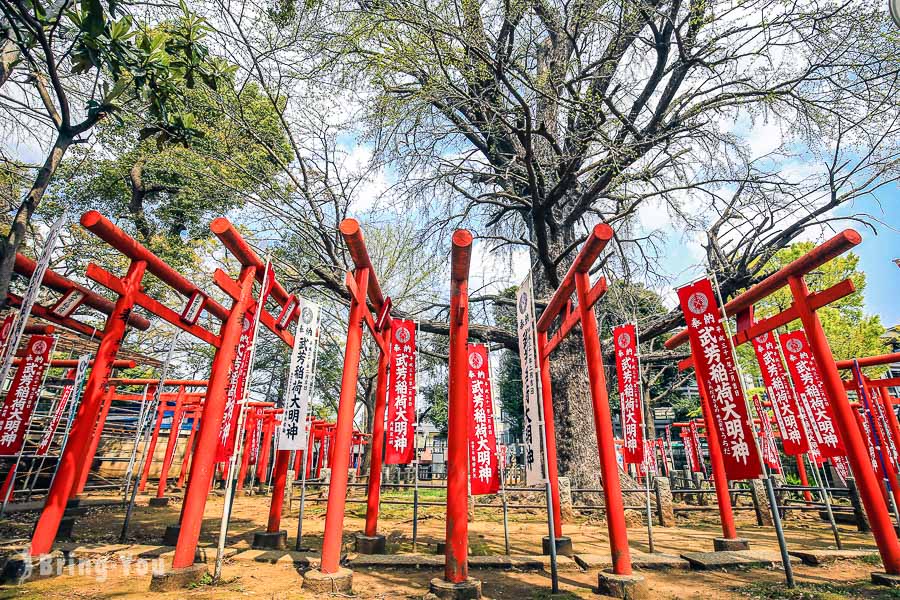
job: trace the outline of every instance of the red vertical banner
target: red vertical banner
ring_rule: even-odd
[[[0,411],[0,455],[14,455],[20,451],[24,442],[24,436],[33,411],[38,399],[45,375],[50,363],[50,357],[54,343],[54,337],[34,335],[29,340],[25,351]]]
[[[706,473],[706,465],[703,457],[701,440],[696,420],[692,420],[690,423],[690,433],[692,440],[692,445],[696,467],[696,472]]]
[[[468,361],[470,386],[468,432],[469,478],[472,495],[494,494],[499,490],[500,485],[493,403],[487,347],[482,344],[468,344]]]
[[[236,428],[239,411],[235,410],[237,406],[242,400],[246,377],[249,370],[250,354],[255,329],[253,319],[256,304],[252,304],[243,317],[241,334],[239,340],[235,361],[230,374],[226,397],[226,403],[216,453],[216,462],[227,461],[234,452],[236,436]]]
[[[810,437],[815,439],[815,444],[822,459],[845,455],[845,451],[834,423],[831,407],[826,397],[820,374],[810,351],[806,335],[803,329],[780,335],[780,340],[801,408],[807,415],[808,433]]]
[[[653,440],[644,440],[643,444],[644,448],[644,459],[640,466],[640,473],[645,476],[648,474],[655,476],[657,473],[658,467],[656,455],[656,445]]]
[[[262,407],[257,407],[249,414],[248,435],[248,440],[250,445],[249,452],[249,460],[248,464],[254,465],[258,462],[261,444],[261,432],[264,416],[264,411]]]
[[[850,468],[848,459],[844,456],[839,457],[833,457],[831,460],[836,472],[843,483],[846,484],[847,479],[851,476]]]
[[[775,336],[772,331],[753,339],[753,345],[764,383],[773,406],[773,410],[780,429],[784,451],[787,455],[797,455],[805,453],[809,450],[809,444],[802,422],[801,411],[796,397],[790,384],[789,376],[784,366]]]
[[[392,347],[390,362],[390,373],[387,408],[385,464],[410,464],[414,458],[414,435],[416,388],[416,323],[410,320],[393,320]]]
[[[690,430],[685,430],[683,427],[680,433],[684,447],[687,465],[691,472],[701,472],[701,471],[697,457],[697,450],[694,444],[694,440]]]
[[[753,403],[758,417],[760,421],[760,428],[763,459],[768,467],[775,470],[779,475],[782,471],[781,462],[775,440],[774,434],[769,417],[768,413],[764,408],[762,403],[758,395],[752,395]]]
[[[49,424],[43,434],[36,452],[36,456],[42,456],[46,454],[50,447],[53,437],[71,398],[74,392],[75,383],[64,386],[59,399],[55,407]],[[66,372],[65,379],[74,379],[75,375],[75,369],[70,369]]]
[[[9,340],[13,327],[15,319],[14,314],[10,312],[4,319],[0,328],[0,349],[4,348]]]
[[[227,391],[225,411],[223,417],[216,453],[216,462],[228,460],[234,452],[237,438],[237,424],[240,411],[234,408],[243,402],[252,360],[252,352],[258,321],[257,317],[260,310],[267,302],[275,277],[271,263],[268,263],[266,274],[264,278],[265,284],[261,289],[259,301],[251,304],[244,315],[235,361],[230,376]]]
[[[863,434],[867,448],[871,466],[880,480],[885,478],[884,470],[881,468],[881,464],[876,455],[876,449],[869,420],[863,408],[853,412],[857,421],[857,425]]]
[[[679,289],[678,295],[687,326],[695,368],[700,375],[713,413],[710,420],[719,435],[726,473],[729,480],[741,480],[757,478],[761,474],[762,468],[744,395],[731,346],[719,314],[719,308],[709,279],[703,279],[695,283]]]
[[[641,385],[636,328],[634,324],[624,324],[613,329],[618,389],[621,412],[624,450],[623,459],[626,464],[640,464],[644,463],[643,420],[641,401]]]

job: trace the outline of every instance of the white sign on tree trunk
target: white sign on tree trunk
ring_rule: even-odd
[[[315,377],[315,369],[318,347],[318,338],[320,319],[320,308],[317,304],[301,298],[299,302],[299,316],[291,358],[288,384],[283,408],[282,423],[280,427],[278,446],[282,450],[306,450],[307,445],[306,424],[310,399]]]
[[[538,485],[544,483],[543,464],[543,449],[540,422],[540,392],[536,321],[534,308],[532,276],[530,272],[518,289],[516,294],[518,339],[522,378],[524,415],[523,430],[525,456],[526,486]]]

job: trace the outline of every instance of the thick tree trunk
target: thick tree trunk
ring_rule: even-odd
[[[143,182],[143,160],[138,160],[132,167],[129,172],[129,176],[131,191],[131,196],[128,207],[131,214],[137,230],[143,238],[144,243],[149,243],[153,235],[153,230],[146,216],[144,204],[144,198],[147,192]]]
[[[554,422],[556,429],[556,440],[560,475],[569,477],[576,488],[599,487],[601,483],[601,476],[599,456],[594,425],[593,408],[585,360],[583,343],[580,329],[575,328],[551,356],[551,375],[553,387]]]
[[[44,163],[38,172],[32,187],[20,205],[12,222],[8,233],[0,247],[0,298],[5,305],[15,261],[15,256],[24,241],[28,226],[34,213],[41,201],[45,192],[65,153],[72,142],[72,137],[65,133],[60,132]]]
[[[588,377],[581,329],[577,326],[550,356],[551,374],[558,463],[560,475],[570,477],[573,487],[580,488],[601,486],[601,472],[593,414],[593,407]],[[535,269],[536,294],[538,298],[549,299],[555,291],[548,282],[548,278],[542,269]],[[570,231],[551,241],[551,256],[557,256],[574,240],[574,233]],[[571,252],[557,268],[558,279],[562,278],[577,253]]]

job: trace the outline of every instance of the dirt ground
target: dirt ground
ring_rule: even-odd
[[[74,574],[28,582],[20,586],[0,586],[0,598],[33,599],[60,598],[85,599],[192,598],[269,598],[274,600],[314,597],[300,589],[303,574],[294,567],[227,559],[220,583],[207,582],[182,592],[149,594],[149,573],[140,573],[136,563],[126,567],[114,556],[102,573]],[[784,598],[798,599],[865,598],[900,598],[899,592],[869,585],[869,574],[882,568],[877,560],[842,561],[821,567],[795,566],[798,590],[786,590],[783,571],[773,569],[721,572],[675,571],[643,571],[653,598]],[[550,573],[490,570],[473,570],[470,575],[482,581],[485,599],[596,598],[597,571],[566,570],[560,573],[561,595],[550,595]],[[429,579],[442,575],[440,570],[359,569],[354,572],[354,595],[359,598],[420,598],[427,592]],[[713,538],[721,534],[715,512],[679,517],[678,528],[653,528],[655,551],[677,555],[687,551],[711,551]],[[228,547],[248,550],[254,532],[265,530],[269,499],[263,496],[239,496],[236,500],[228,538]],[[124,512],[119,506],[91,508],[76,522],[75,539],[82,544],[117,544]],[[174,502],[167,508],[150,508],[142,497],[134,515],[128,541],[133,544],[159,545],[166,525],[177,523],[181,503]],[[478,508],[468,530],[472,555],[504,554],[504,541],[501,511],[493,509]],[[829,526],[812,515],[793,512],[786,521],[787,542],[792,549],[831,548],[835,546]],[[546,534],[546,523],[538,510],[519,510],[510,515],[511,554],[530,555],[540,554],[540,538]],[[564,525],[564,533],[571,537],[577,553],[609,555],[606,527],[603,520],[581,515]],[[384,506],[379,530],[388,537],[388,553],[413,552],[411,506]],[[417,552],[433,552],[435,542],[443,539],[445,522],[442,507],[421,508]],[[778,550],[773,528],[756,526],[752,511],[738,514],[739,533],[750,540],[753,549]],[[37,513],[16,513],[0,523],[0,538],[6,546],[26,541]],[[307,504],[302,541],[316,553],[321,548],[325,503]],[[208,502],[201,544],[214,545],[223,506],[221,496],[212,496]],[[363,529],[365,504],[350,502],[345,521],[345,550],[351,553],[353,534]],[[629,538],[632,549],[649,552],[647,530],[635,513],[630,518]],[[841,534],[845,548],[874,549],[872,537],[842,525]],[[282,522],[293,548],[297,527],[298,503],[295,499]]]

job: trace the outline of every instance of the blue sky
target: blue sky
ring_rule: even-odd
[[[857,200],[854,206],[842,208],[838,214],[846,214],[862,212],[868,213],[884,223],[876,224],[879,233],[875,236],[871,231],[860,226],[850,225],[862,234],[863,242],[854,250],[860,257],[860,269],[867,274],[867,286],[865,297],[868,312],[880,315],[883,323],[886,327],[900,324],[900,268],[891,261],[895,258],[900,258],[900,188],[894,184],[881,189],[876,197]]]

